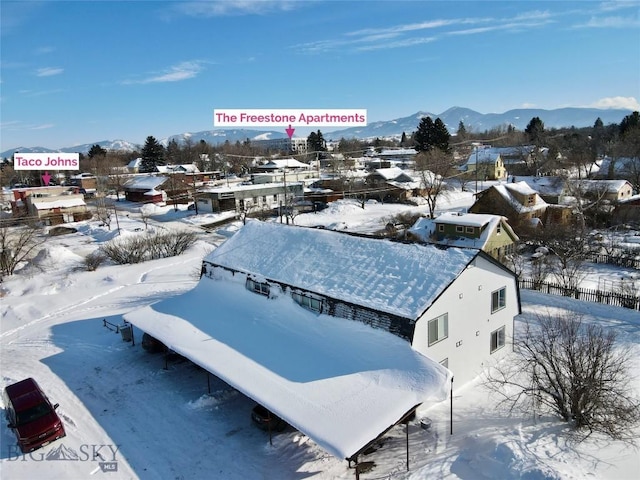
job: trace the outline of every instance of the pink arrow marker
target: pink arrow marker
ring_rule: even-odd
[[[291,125],[289,125],[289,126],[286,130],[286,132],[290,139],[291,139],[295,130],[295,129],[291,127]]]
[[[49,176],[49,173],[45,171],[45,172],[42,176],[42,178],[44,182],[45,186],[48,186],[51,179],[52,178],[50,174]]]

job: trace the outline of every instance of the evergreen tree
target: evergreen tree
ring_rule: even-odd
[[[429,117],[426,117],[421,120],[414,137],[416,144],[416,150],[419,152],[428,152],[435,148],[436,148],[444,152],[449,152],[449,143],[450,135],[446,127],[440,118],[437,118],[435,122]]]
[[[415,133],[414,137],[416,144],[415,148],[419,152],[427,151],[431,150],[434,143],[433,142],[434,124],[432,118],[428,116],[422,118]]]
[[[467,135],[466,127],[465,126],[462,120],[459,123],[457,131],[457,137],[459,141],[462,141],[466,139]]]
[[[541,146],[543,144],[544,124],[539,117],[533,117],[525,129],[525,133],[527,134],[528,140],[537,146]]]
[[[97,144],[96,144],[92,146],[88,152],[88,157],[91,158],[98,157],[102,157],[106,156],[107,152],[106,150],[99,145]]]
[[[443,121],[439,117],[434,121],[434,126],[433,137],[434,147],[440,150],[445,153],[449,151],[449,145],[450,135]]]
[[[400,146],[405,146],[407,143],[407,137],[405,132],[403,130],[400,142]]]
[[[166,148],[165,157],[168,163],[174,165],[181,164],[181,150],[176,140],[172,138],[168,143]]]
[[[152,136],[148,136],[142,150],[141,155],[142,160],[140,167],[140,173],[146,173],[155,172],[158,165],[164,165],[164,147]]]
[[[605,144],[605,130],[604,125],[600,117],[598,117],[595,122],[593,127],[591,136],[592,140],[592,148],[595,155],[598,156],[604,154]]]
[[[327,151],[326,143],[320,130],[317,130],[317,132],[311,132],[307,139],[307,143],[309,151],[313,152],[322,151]]]
[[[633,131],[637,129],[640,125],[640,114],[637,110],[632,113],[624,117],[620,124],[620,135],[623,136],[629,131]]]

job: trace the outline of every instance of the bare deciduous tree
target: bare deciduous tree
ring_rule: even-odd
[[[31,255],[37,247],[44,243],[45,239],[40,235],[41,229],[36,223],[25,223],[19,226],[11,226],[0,225],[0,274],[3,276],[12,275],[17,267],[21,262],[29,259]]]
[[[422,152],[416,156],[415,164],[415,168],[420,180],[421,196],[426,200],[429,210],[431,219],[434,217],[438,199],[449,189],[445,179],[450,176],[454,168],[454,161],[452,155],[436,148],[426,152]]]
[[[615,439],[634,443],[634,428],[640,421],[640,404],[632,391],[631,362],[633,354],[630,348],[616,342],[616,332],[612,329],[605,329],[593,323],[584,323],[578,314],[552,315],[546,314],[526,323],[523,330],[514,340],[514,354],[497,365],[488,372],[485,386],[500,395],[502,404],[507,406],[512,410],[522,408],[526,411],[534,407],[536,413],[550,412],[570,423],[575,429],[588,435],[597,432]]]
[[[554,255],[550,261],[549,271],[560,285],[566,289],[568,294],[577,287],[586,274],[586,261],[592,249],[592,245],[585,229],[578,225],[551,224],[544,228],[536,231],[535,238],[540,244],[545,246]]]

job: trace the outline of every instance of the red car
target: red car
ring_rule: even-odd
[[[29,378],[5,387],[3,398],[8,425],[15,433],[19,445],[23,453],[27,453],[42,447],[53,441],[66,435],[63,424],[56,412],[58,404],[52,405],[49,400],[33,378]]]

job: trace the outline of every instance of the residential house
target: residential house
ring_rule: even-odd
[[[290,423],[330,453],[350,461],[425,402],[443,400],[442,389],[467,383],[510,350],[514,318],[521,311],[516,275],[481,250],[402,243],[330,231],[254,221],[250,221],[235,234],[203,259],[201,282],[181,300],[169,299],[124,315],[126,320],[164,342],[169,348],[193,360]],[[443,375],[447,367],[455,377]]]
[[[304,193],[303,184],[298,182],[285,183],[269,183],[253,185],[232,184],[213,187],[206,187],[199,189],[197,194],[198,212],[218,213],[230,211],[249,212],[270,211],[291,205],[297,200],[302,200]]]
[[[392,167],[388,168],[380,168],[375,170],[365,177],[365,186],[374,190],[380,190],[378,196],[383,200],[387,199],[391,201],[403,201],[413,196],[415,191],[419,189],[420,183],[402,169],[398,167]],[[375,197],[375,192],[371,192],[371,196]]]
[[[640,194],[638,194],[618,202],[613,210],[611,224],[613,225],[632,224],[640,226]]]
[[[524,182],[533,190],[535,190],[546,203],[557,205],[564,203],[569,200],[565,198],[570,194],[566,189],[566,180],[564,177],[556,176],[518,176],[516,180]]]
[[[475,202],[468,210],[471,213],[500,215],[506,217],[516,231],[521,227],[538,226],[544,218],[548,205],[535,190],[528,186],[526,182],[517,182],[495,185],[479,193]]]
[[[599,167],[598,171],[595,175],[596,178],[607,179],[624,179],[636,184],[636,188],[640,188],[639,182],[640,178],[640,157],[615,157],[605,156],[599,163]]]
[[[304,306],[317,312],[360,322],[386,330],[410,342],[419,352],[440,362],[445,362],[459,380],[463,383],[477,376],[483,363],[491,359],[490,338],[495,329],[503,328],[507,338],[511,337],[513,317],[519,312],[518,288],[514,273],[482,251],[456,247],[442,248],[432,245],[408,244],[329,231],[253,221],[204,260],[203,271],[205,276],[214,276],[219,269],[246,276],[249,290],[286,293]],[[468,319],[469,312],[483,312],[481,321]],[[500,300],[491,299],[494,292],[499,292]],[[289,235],[297,241],[288,240]]]
[[[156,166],[157,171],[162,174],[172,174],[176,173],[189,174],[195,174],[201,172],[195,164],[183,164],[181,165],[160,165]]]
[[[132,174],[136,174],[140,173],[140,168],[142,163],[142,159],[143,158],[139,157],[135,159],[133,159],[127,164],[127,168],[128,172]]]
[[[567,185],[567,190],[575,196],[581,196],[586,199],[595,200],[603,200],[614,203],[633,197],[633,187],[630,182],[623,180],[607,180],[601,179],[597,180],[587,179],[570,179],[566,181]]]
[[[385,187],[389,182],[404,183],[411,183],[415,182],[414,178],[412,177],[399,167],[393,167],[389,168],[382,168],[376,169],[365,178],[365,183],[371,187]]]
[[[283,170],[292,171],[308,170],[311,168],[310,165],[299,161],[293,158],[288,158],[284,159],[272,159],[263,164],[257,165],[253,169],[258,172],[262,172],[285,171]]]
[[[122,189],[125,195],[125,199],[132,202],[162,204],[167,201],[168,196],[163,186],[170,181],[170,177],[158,175],[139,175],[129,179],[122,185]]]
[[[317,171],[311,169],[310,165],[299,161],[296,159],[291,158],[289,159],[274,159],[253,168],[254,172],[251,175],[251,183],[258,184],[282,182],[302,182],[307,180],[314,179],[318,177]]]
[[[65,183],[67,186],[71,186],[79,188],[79,193],[89,196],[95,196],[98,186],[98,180],[96,176],[90,173],[85,172],[78,174],[69,177]]]
[[[481,180],[504,180],[507,176],[507,172],[501,154],[489,147],[477,146],[469,156],[465,164],[461,166],[461,171],[465,172],[470,175],[475,175]]]
[[[370,147],[368,151],[364,154],[367,158],[366,162],[370,168],[376,168],[376,161],[379,168],[386,168],[394,166],[404,169],[412,167],[415,163],[415,159],[418,152],[413,148],[406,148],[402,147],[396,148],[387,148],[377,149]]]
[[[33,187],[13,189],[13,198],[11,202],[12,216],[16,217],[27,216],[35,217],[49,225],[74,222],[89,219],[92,215],[85,202],[83,194],[75,192],[64,186],[48,186],[46,187]]]
[[[481,249],[499,261],[503,261],[506,256],[515,252],[515,248],[519,239],[508,223],[507,218],[498,215],[455,212],[446,212],[433,219],[422,217],[408,230],[408,237],[417,241],[441,245]]]

